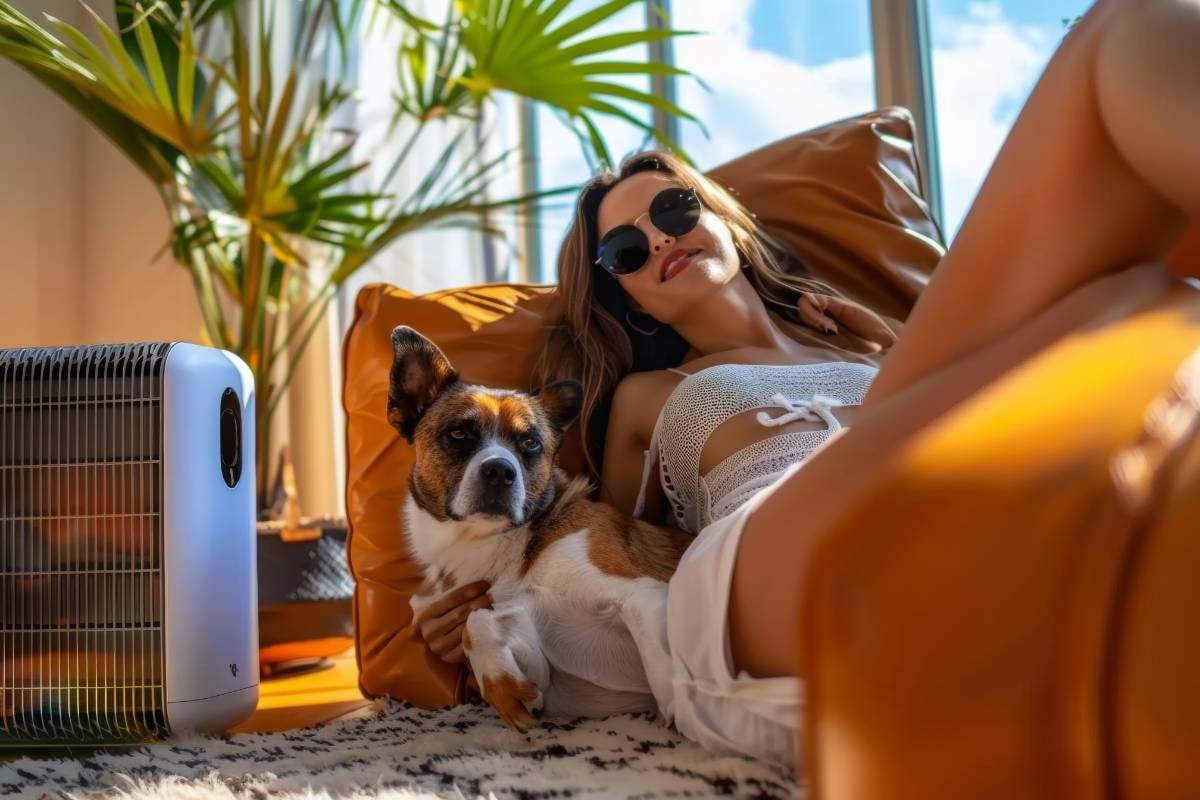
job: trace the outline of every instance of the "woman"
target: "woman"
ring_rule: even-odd
[[[602,491],[615,505],[657,519],[663,515],[698,534],[670,586],[668,632],[676,668],[675,717],[681,732],[698,740],[780,760],[792,761],[800,712],[796,600],[814,540],[887,467],[901,440],[1049,343],[1119,308],[1150,302],[1174,287],[1161,263],[1200,209],[1200,50],[1200,0],[1099,0],[1065,39],[1024,107],[953,244],[879,370],[800,344],[789,335],[788,305],[821,287],[784,280],[767,242],[721,190],[663,154],[632,158],[617,178],[602,177],[585,189],[559,265],[567,306],[567,349],[547,350],[549,372],[577,359],[589,394],[588,415],[603,412],[602,397],[615,386],[601,465]],[[420,622],[442,636],[440,652],[451,653],[460,624],[483,589],[469,586]],[[842,307],[828,310],[886,348],[891,342],[879,319]]]

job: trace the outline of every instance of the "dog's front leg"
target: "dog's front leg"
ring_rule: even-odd
[[[476,609],[468,616],[463,639],[464,649],[483,697],[496,710],[507,725],[523,733],[533,727],[535,714],[541,711],[550,680],[550,668],[541,648],[541,642],[528,607],[522,601],[507,601],[488,609]]]
[[[637,584],[621,603],[619,615],[636,643],[649,684],[664,723],[670,725],[673,719],[673,667],[669,650],[667,627],[667,583],[650,579],[637,579]]]

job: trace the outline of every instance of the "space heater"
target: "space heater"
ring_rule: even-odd
[[[183,343],[139,344],[0,350],[0,746],[148,741],[186,730],[221,731],[249,717],[258,702],[253,374],[242,360],[225,351]]]

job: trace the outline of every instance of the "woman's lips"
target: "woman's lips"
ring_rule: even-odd
[[[666,282],[680,273],[692,262],[697,254],[701,252],[700,248],[687,251],[673,251],[663,263],[662,282]]]

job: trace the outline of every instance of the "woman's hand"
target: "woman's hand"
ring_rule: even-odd
[[[890,348],[897,340],[896,334],[878,314],[852,301],[836,296],[812,292],[801,292],[797,302],[797,311],[800,321],[809,326],[831,335],[838,333],[840,328],[859,337],[878,344],[884,349]]]
[[[460,664],[466,661],[462,640],[466,619],[473,610],[491,607],[491,598],[487,593],[491,585],[484,580],[458,587],[447,592],[414,614],[412,623],[433,652],[446,662]]]

